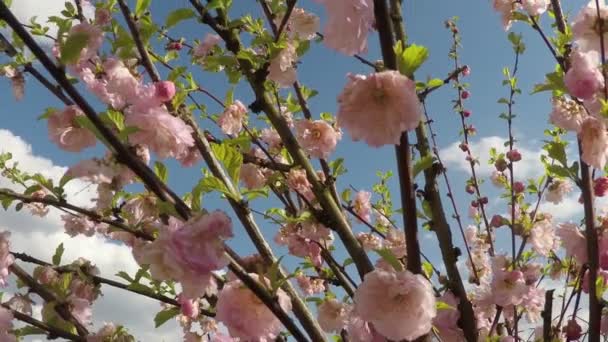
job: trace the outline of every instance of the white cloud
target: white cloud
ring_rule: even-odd
[[[44,26],[47,26],[47,18],[50,16],[59,16],[61,12],[65,7],[66,0],[14,0],[10,8],[19,21],[23,23],[29,23],[31,18],[36,17],[36,22]],[[83,10],[86,17],[92,17],[94,14],[94,8],[85,2],[84,1]],[[52,45],[53,43],[51,39],[38,36],[36,38],[42,43],[46,45]],[[57,28],[55,25],[49,24],[50,29],[48,34],[52,36],[56,36]]]
[[[489,152],[491,148],[495,148],[499,152],[506,152],[507,148],[504,147],[504,142],[508,139],[501,137],[493,136],[483,137],[476,141],[470,143],[469,148],[474,157],[478,159],[479,163],[476,167],[476,171],[479,176],[489,176],[494,169],[493,165],[487,164],[490,157]],[[541,151],[540,149],[535,149],[529,146],[523,146],[517,143],[515,147],[522,155],[522,161],[515,163],[515,173],[517,178],[521,179],[525,179],[529,177],[539,176],[544,170],[539,168]],[[448,169],[455,168],[461,171],[465,171],[470,175],[470,169],[469,162],[465,160],[466,154],[460,150],[459,146],[460,142],[455,142],[445,148],[441,149],[440,155],[444,163]]]
[[[103,277],[120,280],[113,275],[122,270],[132,274],[138,269],[128,247],[110,242],[100,237],[87,238],[83,237],[71,238],[63,232],[63,225],[58,211],[52,211],[44,218],[33,217],[26,209],[20,212],[0,210],[0,230],[11,230],[11,248],[15,251],[23,252],[44,260],[50,260],[57,244],[63,243],[65,248],[63,262],[68,263],[82,256],[98,266]],[[103,297],[94,304],[94,318],[97,328],[106,321],[125,325],[138,340],[147,341],[175,341],[181,339],[181,330],[175,322],[169,322],[160,329],[154,329],[153,319],[156,312],[161,310],[160,304],[156,301],[113,288],[102,286]],[[56,181],[64,174],[67,168],[56,165],[50,160],[36,155],[29,144],[9,131],[0,129],[0,152],[12,152],[14,161],[18,161],[20,170],[31,172],[39,172]],[[83,206],[89,206],[94,194],[94,188],[86,188],[84,183],[77,181],[70,181],[66,190],[70,202]],[[9,184],[11,183],[0,175],[0,188],[10,187],[17,190],[23,190]]]

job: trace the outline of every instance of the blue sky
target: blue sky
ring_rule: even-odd
[[[496,118],[505,107],[496,103],[497,99],[507,94],[507,89],[500,85],[502,78],[501,70],[505,66],[512,67],[513,57],[511,47],[501,26],[498,14],[494,12],[489,1],[427,1],[404,1],[404,14],[407,32],[411,43],[428,46],[431,57],[417,73],[419,80],[428,76],[442,78],[452,70],[452,61],[446,56],[452,39],[442,23],[448,18],[457,16],[462,39],[461,62],[471,66],[473,74],[464,80],[469,82],[472,95],[465,105],[474,113],[470,121],[479,129],[474,141],[486,136],[505,136],[506,124]],[[0,126],[27,140],[34,148],[34,153],[48,158],[61,165],[70,165],[81,159],[100,154],[100,149],[89,150],[82,154],[71,154],[61,151],[47,140],[46,123],[34,120],[48,106],[62,107],[60,103],[28,76],[25,100],[17,103],[12,98],[8,82],[0,82],[0,101],[3,105]],[[547,94],[527,96],[534,83],[542,81],[545,73],[553,69],[555,63],[538,35],[524,24],[516,23],[511,30],[523,34],[527,49],[521,61],[519,77],[523,95],[517,98],[515,131],[516,137],[526,146],[537,146],[547,122],[550,105]],[[347,73],[369,73],[369,68],[356,60],[329,50],[321,44],[316,44],[302,60],[297,73],[302,83],[319,91],[319,95],[309,102],[315,116],[324,111],[335,113],[337,107],[335,99],[344,86]],[[369,189],[376,179],[375,170],[395,170],[394,153],[392,146],[373,150],[362,143],[353,143],[346,133],[334,156],[346,158],[349,173],[340,180],[340,189],[352,184],[358,188]],[[427,101],[429,111],[434,120],[439,146],[445,147],[459,140],[459,118],[451,111],[451,101],[456,92],[448,86],[432,94]],[[186,170],[172,169],[170,183],[180,192],[188,191],[196,182],[201,167]],[[201,85],[221,97],[227,92],[227,82],[223,76],[200,72],[197,67],[192,67]],[[190,21],[179,25],[170,32],[173,37],[202,38],[208,29]],[[156,22],[163,22],[165,13],[175,8],[189,6],[186,0],[174,1],[153,1],[152,10]],[[235,12],[261,14],[256,2],[252,0],[235,2]],[[459,203],[468,203],[461,192],[464,173],[451,173],[451,180],[459,196]],[[380,58],[376,36],[371,34],[369,44],[369,51],[365,57],[373,61]],[[236,90],[235,97],[244,101],[251,101],[251,92],[246,84],[240,84]],[[310,0],[300,1],[302,6],[323,16],[322,7]],[[577,11],[584,1],[565,2],[565,11]],[[219,108],[206,98],[199,96],[200,100],[208,105],[211,112],[218,112]],[[550,18],[543,16],[542,25],[547,28]],[[398,192],[393,181],[394,199],[398,203]],[[211,201],[208,205],[222,207],[222,203]],[[458,209],[466,214],[466,204]],[[203,122],[202,126],[207,127],[210,122]]]

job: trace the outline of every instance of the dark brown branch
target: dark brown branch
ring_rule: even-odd
[[[543,319],[543,341],[552,341],[552,317],[553,297],[554,289],[545,291],[545,303],[543,311],[541,315]]]
[[[1,306],[11,312],[14,318],[18,320],[45,331],[48,339],[54,339],[60,337],[71,341],[86,342],[86,337],[75,335],[71,333],[55,327],[49,325],[30,316],[13,309],[7,304],[3,303]]]

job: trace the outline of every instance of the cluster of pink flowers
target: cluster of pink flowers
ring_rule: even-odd
[[[9,268],[14,262],[14,256],[10,252],[10,242],[9,240],[11,233],[7,231],[2,231],[0,234],[0,287],[6,287],[8,284],[8,277],[10,272]]]
[[[94,146],[96,143],[96,136],[88,129],[80,126],[76,120],[79,117],[84,117],[84,113],[76,106],[67,106],[62,112],[56,111],[52,112],[48,119],[48,125],[49,139],[63,149],[72,152],[79,152],[85,148]]]
[[[288,43],[284,49],[280,51],[278,55],[272,59],[269,68],[268,79],[272,80],[282,87],[289,87],[293,85],[297,79],[297,75],[295,67],[297,56],[296,48],[294,44]]]
[[[282,227],[274,237],[274,241],[279,245],[288,247],[289,254],[303,258],[308,256],[315,265],[321,266],[323,260],[321,256],[321,246],[328,248],[333,242],[333,234],[329,229],[320,223],[313,221],[307,221],[300,224],[290,223]]]
[[[14,317],[11,311],[0,306],[0,340],[4,342],[17,342],[17,337],[11,333],[13,326],[13,321]]]
[[[401,133],[415,129],[421,119],[420,103],[415,88],[415,84],[412,80],[396,71],[384,71],[367,76],[361,75],[349,75],[349,81],[338,98],[339,108],[337,115],[338,125],[348,131],[354,141],[362,140],[372,147],[378,147],[389,144],[400,144]]]
[[[371,0],[357,0],[353,1],[333,0],[314,0],[325,6],[328,18],[324,30],[324,42],[328,47],[347,55],[352,55],[367,52],[367,42],[368,32],[373,28],[375,23],[374,12],[374,2]]]
[[[304,9],[297,7],[293,9],[285,28],[292,39],[310,40],[315,38],[320,26],[319,18],[315,15],[304,10]],[[274,21],[278,28],[284,17],[280,17]]]
[[[218,124],[224,133],[230,135],[235,135],[241,132],[243,128],[243,123],[246,117],[247,108],[238,100],[226,107],[224,111],[218,119]]]
[[[303,120],[295,121],[296,136],[301,146],[311,157],[318,158],[328,158],[331,153],[335,150],[338,141],[341,137],[341,133],[324,120],[317,120],[313,121],[305,119]]]
[[[278,318],[259,300],[253,292],[243,285],[240,280],[234,280],[225,284],[221,291],[218,294],[218,299],[216,307],[216,319],[227,327],[232,337],[245,340],[268,341],[276,338],[282,329],[282,325]],[[291,301],[289,297],[282,289],[278,289],[276,296],[279,304],[284,311],[291,312]],[[260,277],[256,274],[249,274],[253,279],[270,285],[268,280]]]
[[[211,213],[192,218],[184,224],[171,218],[169,226],[161,227],[159,236],[154,242],[135,245],[133,251],[137,261],[142,265],[150,265],[150,271],[153,278],[157,280],[175,280],[181,283],[183,290],[182,297],[194,299],[208,293],[215,292],[215,283],[212,272],[223,268],[229,263],[224,254],[224,241],[232,236],[232,224],[230,218],[220,211],[216,211]]]
[[[494,9],[501,14],[502,23],[505,30],[509,30],[515,17],[514,13],[523,7],[527,14],[533,16],[541,15],[547,10],[551,0],[524,0],[520,2],[511,0],[493,0]]]

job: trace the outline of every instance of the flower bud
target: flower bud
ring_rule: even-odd
[[[582,336],[582,329],[580,325],[575,321],[577,320],[569,320],[564,330],[566,337],[569,340],[577,340],[581,338]]]
[[[511,150],[506,153],[507,158],[511,161],[514,162],[520,161],[522,158],[521,154],[518,150],[514,149],[515,150]]]
[[[513,191],[518,194],[521,193],[523,193],[525,190],[525,186],[523,182],[518,181],[513,184]]]
[[[501,158],[497,160],[496,160],[494,164],[495,167],[497,171],[502,172],[506,170],[508,165],[507,161],[505,159]]]
[[[465,90],[461,92],[461,97],[462,99],[466,99],[470,97],[470,92],[466,90]]]
[[[600,197],[601,197],[605,196],[608,190],[608,177],[600,177],[594,181],[594,192],[595,196]]]

